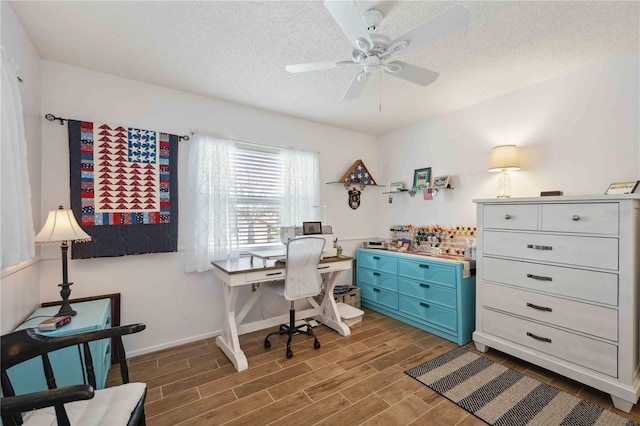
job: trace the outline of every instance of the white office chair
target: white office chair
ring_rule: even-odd
[[[322,281],[318,268],[325,242],[324,238],[312,237],[299,237],[289,241],[287,245],[286,268],[286,276],[282,293],[285,299],[291,301],[289,324],[282,324],[278,330],[271,333],[265,338],[264,347],[269,349],[271,345],[269,338],[273,335],[288,335],[286,350],[286,357],[290,359],[293,355],[291,349],[291,338],[297,334],[305,334],[314,338],[314,349],[320,348],[320,343],[314,334],[311,327],[306,324],[296,327],[295,322],[295,300],[316,296],[320,293]]]

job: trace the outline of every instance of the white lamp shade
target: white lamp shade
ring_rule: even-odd
[[[67,241],[80,242],[87,242],[91,240],[91,236],[86,233],[78,224],[71,210],[64,210],[60,205],[60,209],[49,211],[48,217],[45,224],[39,233],[35,236],[35,241],[37,245],[62,243]]]
[[[500,172],[504,170],[511,171],[520,170],[518,155],[518,150],[516,145],[504,145],[500,146],[497,146],[492,149],[489,170],[491,172]]]

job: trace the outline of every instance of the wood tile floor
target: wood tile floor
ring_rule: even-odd
[[[284,338],[272,338],[272,347],[268,350],[263,349],[263,340],[269,330],[241,336],[241,344],[249,360],[249,370],[238,373],[211,338],[129,359],[131,380],[146,382],[148,389],[146,408],[147,424],[151,426],[172,425],[382,425],[386,426],[403,425],[481,425],[485,423],[403,373],[405,370],[454,348],[456,344],[366,309],[362,324],[352,329],[352,336],[344,337],[322,325],[314,329],[323,347],[313,350],[313,340],[304,336],[295,336],[293,346],[294,358],[285,359]],[[629,415],[612,408],[609,395],[491,349],[485,356],[530,376],[640,423],[640,407],[636,404]],[[115,365],[109,374],[108,386],[120,382],[119,370]],[[476,351],[472,343],[467,348]]]

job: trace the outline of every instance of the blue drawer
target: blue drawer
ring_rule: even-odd
[[[374,303],[390,308],[398,310],[398,293],[366,284],[357,283],[361,290],[361,299],[365,302],[370,302]]]
[[[422,281],[427,281],[433,283],[452,287],[456,287],[456,272],[454,266],[445,265],[427,261],[403,260],[398,260],[398,275],[407,277]]]
[[[426,302],[433,302],[456,309],[456,289],[452,287],[442,286],[437,284],[433,284],[429,282],[423,282],[401,277],[398,280],[398,291],[400,294],[419,299]]]
[[[427,321],[438,327],[449,330],[453,332],[457,332],[457,325],[456,312],[455,310],[440,306],[432,303],[424,302],[401,295],[399,298],[399,311],[406,315],[413,317],[417,320],[422,322]]]
[[[398,289],[398,275],[375,271],[359,267],[357,269],[357,279],[359,283],[364,283],[376,286],[376,287],[383,288],[396,292]]]
[[[357,266],[360,266],[375,270],[397,274],[397,266],[398,262],[396,258],[391,256],[375,252],[373,253],[358,250],[357,255]]]

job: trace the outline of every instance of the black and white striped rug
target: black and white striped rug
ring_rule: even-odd
[[[409,375],[489,424],[499,426],[539,425],[543,426],[560,425],[564,426],[603,425],[640,426],[639,424],[559,390],[462,348],[457,348],[405,372]]]

